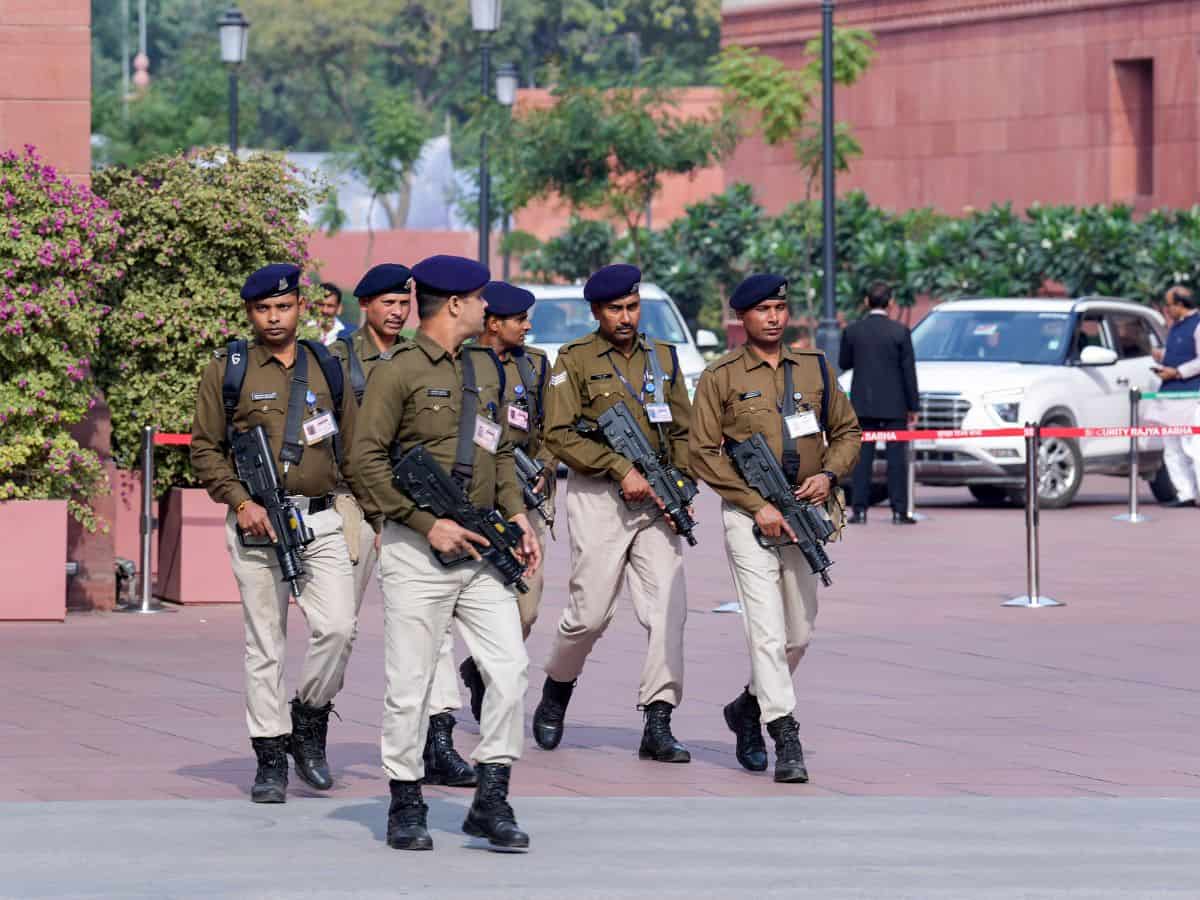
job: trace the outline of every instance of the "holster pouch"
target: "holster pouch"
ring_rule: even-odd
[[[337,493],[334,498],[334,508],[341,517],[344,537],[352,564],[357,565],[360,557],[360,549],[361,531],[364,526],[364,514],[352,494]]]

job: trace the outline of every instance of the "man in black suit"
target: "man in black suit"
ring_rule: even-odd
[[[888,307],[892,299],[892,289],[887,283],[876,281],[869,286],[866,299],[867,315],[847,327],[841,341],[839,368],[844,371],[853,370],[851,402],[864,430],[894,430],[915,425],[920,408],[913,348],[909,329],[888,316]],[[895,524],[916,524],[907,510],[907,453],[904,443],[889,442],[887,446],[888,491]],[[849,521],[855,524],[866,524],[876,443],[866,442],[853,476],[853,514]]]

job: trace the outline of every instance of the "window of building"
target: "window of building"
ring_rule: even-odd
[[[1137,196],[1148,196],[1154,194],[1154,68],[1152,59],[1118,60],[1114,64],[1113,95],[1111,109],[1110,138],[1112,189],[1115,200],[1131,199]]]

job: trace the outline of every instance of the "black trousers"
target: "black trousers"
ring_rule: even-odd
[[[906,443],[887,442],[887,477],[889,502],[894,512],[906,513],[908,501],[907,490],[907,471],[908,459]],[[853,474],[852,487],[852,504],[854,509],[865,510],[870,504],[872,471],[876,448],[875,441],[863,443],[860,459]],[[906,428],[906,419],[887,419],[860,417],[859,421],[863,430],[900,430]]]

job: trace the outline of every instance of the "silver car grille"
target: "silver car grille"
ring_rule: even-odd
[[[956,392],[921,392],[918,427],[924,429],[960,429],[971,404]]]

